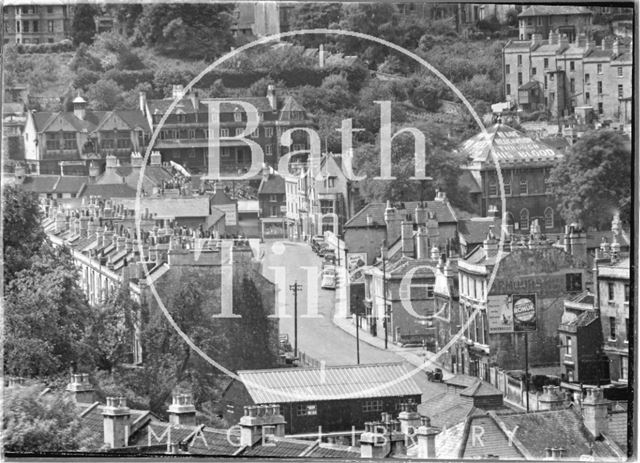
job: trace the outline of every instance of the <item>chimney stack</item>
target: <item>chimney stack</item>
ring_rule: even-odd
[[[570,253],[585,263],[587,262],[587,239],[586,234],[582,228],[576,224],[572,224],[569,228],[569,241]]]
[[[413,224],[410,222],[401,221],[401,225],[402,255],[409,257],[415,257],[414,250]]]
[[[565,407],[564,402],[564,398],[560,391],[558,386],[543,386],[543,394],[538,398],[539,406],[540,410],[557,410],[561,409]]]
[[[144,158],[141,153],[134,151],[133,151],[130,156],[130,164],[132,168],[141,168],[144,164]]]
[[[389,454],[391,450],[391,445],[390,440],[385,435],[385,426],[379,422],[365,422],[365,430],[360,437],[360,449],[362,458],[386,458]]]
[[[532,34],[531,45],[534,46],[534,47],[539,45],[542,44],[542,34]]]
[[[129,420],[131,414],[124,397],[106,397],[106,405],[102,407],[104,438],[104,443],[110,448],[120,448],[128,446],[129,436]]]
[[[66,387],[66,391],[70,392],[75,402],[79,403],[92,404],[95,400],[94,393],[94,389],[89,380],[89,375],[85,373],[80,374],[72,374],[70,383]]]
[[[384,218],[386,225],[387,232],[386,233],[386,240],[388,245],[392,244],[400,237],[401,233],[401,224],[402,220],[399,215],[395,207],[392,206],[390,201],[387,201],[386,208],[384,214]]]
[[[576,42],[578,47],[583,48],[587,48],[587,37],[585,33],[584,32],[577,34]]]
[[[405,436],[409,436],[415,434],[417,430],[421,423],[421,418],[416,409],[415,404],[411,403],[402,403],[401,406],[401,411],[398,416],[398,419],[400,423],[400,430]]]
[[[144,115],[146,111],[147,100],[146,97],[146,92],[140,90],[139,95],[139,109]]]
[[[162,164],[161,153],[158,151],[152,151],[150,155],[150,165],[153,166],[161,166]]]
[[[551,31],[550,30],[548,39],[549,45],[557,45],[559,40],[559,35],[557,32]]]
[[[420,204],[419,203],[417,207],[416,205],[415,214],[415,222],[418,226],[422,225],[426,225],[428,216],[427,213],[427,209]]]
[[[427,459],[432,459],[436,458],[436,447],[435,443],[436,435],[440,432],[435,428],[431,427],[430,419],[427,417],[421,417],[421,426],[417,429],[418,451],[418,458]]]
[[[428,232],[426,226],[419,226],[417,233],[416,254],[416,259],[429,259],[429,243]]]
[[[599,438],[604,433],[606,434],[608,430],[608,401],[603,396],[603,390],[598,387],[588,388],[586,396],[582,403],[582,414],[584,423],[586,427],[595,439]]]
[[[172,404],[168,407],[169,421],[171,424],[183,426],[196,426],[196,410],[193,401],[192,393],[175,393],[172,397]]]
[[[267,95],[266,95],[270,105],[273,111],[277,111],[277,103],[275,86],[271,84],[269,84],[267,88]]]
[[[244,415],[240,420],[239,425],[241,429],[240,442],[241,446],[245,447],[250,447],[257,443],[262,437],[267,435],[267,428],[271,430],[273,436],[278,437],[283,437],[285,432],[285,426],[286,422],[283,416],[280,412],[280,406],[276,404],[274,405],[244,406]]]

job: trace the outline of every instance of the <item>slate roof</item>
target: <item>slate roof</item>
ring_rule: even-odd
[[[526,166],[536,162],[541,162],[546,164],[553,163],[562,158],[562,154],[556,153],[553,149],[539,141],[534,140],[526,135],[507,125],[501,124],[496,124],[485,131],[488,133],[481,132],[467,140],[460,147],[461,153],[471,158],[473,162],[489,163],[492,167],[494,163],[491,153],[496,157],[499,163],[517,164]]]
[[[606,436],[613,440],[625,453],[627,451],[628,443],[628,415],[626,411],[616,411],[618,412],[613,412],[609,415],[608,426]]]
[[[539,82],[534,80],[532,80],[522,85],[517,89],[522,90],[528,90],[536,88],[538,88],[541,86]]]
[[[313,444],[312,442],[299,440],[274,438],[270,445],[261,445],[247,448],[239,454],[243,457],[277,457],[281,458],[292,457],[298,457]]]
[[[220,455],[232,455],[240,450],[240,447],[231,443],[227,437],[227,431],[208,427],[202,427],[201,431],[190,439],[188,449],[189,453],[197,454]],[[232,440],[234,442],[238,442],[239,436],[233,435]],[[200,435],[204,437],[205,443]]]
[[[304,455],[307,457],[316,458],[334,458],[345,459],[360,458],[360,451],[356,448],[336,445],[320,444]]]
[[[343,227],[350,228],[367,227],[367,214],[372,217],[372,226],[385,227],[384,214],[386,207],[386,203],[369,203],[354,215]],[[425,201],[427,211],[434,212],[437,223],[453,223],[457,221],[455,214],[448,201]],[[397,213],[400,217],[404,217],[408,214],[414,214],[416,207],[421,203],[417,202],[404,202],[404,209],[398,209]]]
[[[39,194],[52,193],[55,186],[60,176],[54,175],[40,175],[38,176],[26,176],[23,183],[20,186],[23,190]]]
[[[223,190],[219,189],[217,189],[215,194],[211,197],[210,203],[215,206],[216,205],[220,205],[235,204],[235,200],[234,202]]]
[[[526,451],[535,459],[542,460],[545,456],[545,447],[561,447],[565,449],[567,457],[571,459],[577,459],[582,455],[589,455],[591,451],[591,444],[593,444],[593,455],[597,458],[616,457],[615,452],[602,441],[594,441],[585,426],[577,411],[572,408],[558,410],[499,415],[497,419],[506,425],[507,429],[512,430],[517,426],[515,437]]]
[[[555,15],[592,15],[591,11],[585,7],[566,5],[533,5],[521,12],[518,16],[519,17],[548,16]]]
[[[461,397],[458,393],[451,391],[447,391],[427,400],[418,406],[418,412],[422,415],[431,417],[431,425],[442,428],[454,426],[465,420],[470,414],[481,412],[481,410],[475,407],[471,399],[465,397]]]
[[[118,117],[131,129],[141,128],[146,131],[150,130],[147,120],[141,111],[137,110],[96,111],[95,111],[86,110],[85,119],[80,119],[72,112],[39,112],[33,113],[33,118],[35,126],[37,132],[58,132],[60,128],[50,126],[56,121],[67,124],[77,131],[85,131],[92,132],[98,130],[100,125],[107,120],[110,116],[114,114]]]
[[[277,174],[270,174],[267,180],[262,179],[258,190],[258,194],[285,194],[286,191],[285,178]]]
[[[400,379],[409,373],[401,363],[390,363],[388,364],[373,364],[353,366],[328,366],[323,369],[313,368],[254,370],[238,371],[238,375],[243,382],[254,403],[259,404],[282,403],[291,403],[307,401],[335,400],[357,398],[396,397],[421,395],[421,391],[412,377]]]
[[[258,111],[265,112],[269,112],[274,111],[266,97],[247,97],[243,96],[238,98],[211,98],[211,100],[221,101],[220,111],[223,113],[232,113],[236,111],[244,111],[243,107],[235,103],[230,103],[230,101],[235,101],[240,100],[254,106]],[[172,99],[155,99],[146,101],[151,114],[163,114],[167,111],[174,100]],[[179,109],[183,112],[187,114],[196,112],[192,100],[188,97],[184,97],[176,106],[174,113]],[[199,104],[197,112],[208,112],[207,105]]]
[[[80,197],[97,196],[104,198],[136,198],[136,190],[133,188],[125,184],[86,184],[79,195]]]
[[[77,194],[85,183],[87,182],[87,177],[83,176],[60,176],[60,177],[55,187],[55,193],[70,193]]]
[[[467,245],[474,244],[481,244],[486,238],[491,226],[493,226],[493,233],[499,238],[501,231],[502,221],[499,219],[491,217],[476,217],[458,221],[458,233]]]
[[[200,197],[182,198],[141,198],[141,211],[148,209],[150,213],[158,218],[204,217],[209,216],[210,214],[209,198],[205,196]],[[135,200],[131,200],[127,199],[122,201],[124,207],[131,210],[135,209]]]

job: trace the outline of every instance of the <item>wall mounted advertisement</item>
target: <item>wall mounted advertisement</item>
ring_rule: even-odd
[[[514,332],[525,332],[536,331],[537,326],[536,298],[535,294],[526,294],[522,295],[512,295],[513,313],[513,320]]]
[[[487,314],[489,329],[489,334],[511,333],[514,331],[513,310],[508,295],[489,295],[487,303]]]

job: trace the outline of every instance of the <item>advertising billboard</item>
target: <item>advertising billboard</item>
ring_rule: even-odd
[[[512,298],[514,332],[525,332],[536,331],[537,327],[536,298],[535,294],[524,294],[522,295],[513,295]]]
[[[512,333],[514,329],[513,310],[508,295],[489,295],[487,302],[487,314],[489,334]]]

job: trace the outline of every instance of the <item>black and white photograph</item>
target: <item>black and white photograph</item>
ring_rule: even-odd
[[[636,318],[638,197],[636,32],[639,6],[634,2],[504,3],[373,1],[136,1],[4,0],[2,7],[2,255],[0,451],[1,461],[305,461],[405,460],[634,461],[637,454]]]

